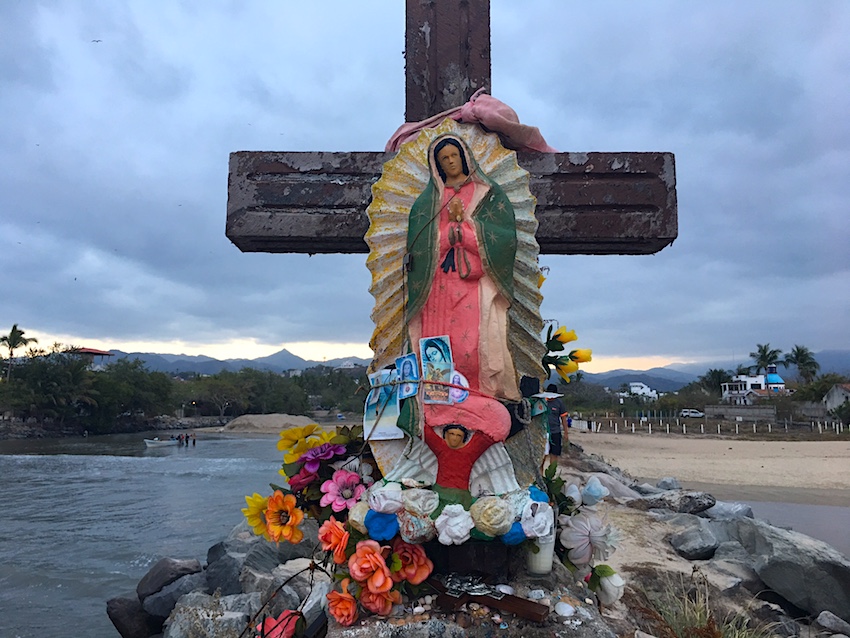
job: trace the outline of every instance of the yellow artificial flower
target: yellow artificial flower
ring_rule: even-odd
[[[241,510],[248,523],[252,528],[255,535],[264,537],[268,540],[272,540],[267,531],[267,525],[265,517],[265,511],[268,505],[268,497],[264,497],[255,492],[252,496],[245,496],[247,507]]]
[[[556,371],[566,383],[570,383],[569,375],[578,371],[578,363],[562,356],[555,365]]]
[[[586,363],[592,360],[592,349],[577,349],[570,352],[569,357],[572,361],[579,363]]]
[[[277,489],[268,501],[268,507],[265,513],[267,524],[267,531],[271,539],[276,542],[283,540],[295,544],[299,543],[303,539],[304,533],[299,527],[304,519],[304,512],[296,507],[296,497],[291,494],[285,494]]]
[[[577,340],[577,336],[574,330],[567,331],[566,327],[562,326],[557,329],[552,336],[552,338],[563,344],[565,344]]]
[[[310,424],[306,426],[290,428],[281,432],[279,441],[277,445],[278,449],[284,451],[284,463],[290,463],[295,462],[306,452],[311,449],[328,442],[335,437],[335,433],[322,431],[319,426],[315,424]]]
[[[540,289],[545,281],[547,279],[546,278],[541,270],[538,274],[538,278],[537,285],[538,289]]]

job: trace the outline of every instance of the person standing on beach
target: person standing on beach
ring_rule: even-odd
[[[567,410],[561,398],[562,395],[558,395],[547,399],[549,435],[549,453],[546,458],[549,464],[556,463],[562,452],[562,443],[568,444],[567,420]],[[557,394],[557,386],[554,384],[549,384],[546,389],[547,393]]]

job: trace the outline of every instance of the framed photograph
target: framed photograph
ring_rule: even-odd
[[[396,369],[398,377],[398,401],[415,396],[418,391],[419,381],[420,377],[419,372],[419,363],[415,353],[410,353],[396,359]]]
[[[384,369],[368,375],[372,388],[367,396],[364,414],[364,439],[369,440],[390,440],[404,438],[405,434],[397,425],[399,413],[397,375],[395,370]]]

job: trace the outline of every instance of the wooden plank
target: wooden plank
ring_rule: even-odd
[[[358,253],[369,252],[363,238],[369,226],[365,211],[371,199],[371,186],[379,178],[383,163],[394,155],[382,152],[332,153],[314,152],[237,152],[230,155],[226,235],[243,252]],[[671,244],[677,235],[677,210],[673,153],[518,153],[518,163],[531,173],[530,191],[538,198],[537,214],[540,225],[537,236],[543,254],[652,254]]]
[[[405,118],[407,122],[420,121],[451,108],[463,105],[481,87],[490,88],[491,63],[490,58],[490,1],[450,0],[429,1],[417,0],[406,0],[405,60],[406,102]]]

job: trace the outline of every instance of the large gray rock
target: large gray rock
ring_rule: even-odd
[[[240,635],[252,617],[259,611],[261,604],[258,593],[219,597],[196,592],[182,596],[167,624],[162,638],[193,638],[197,636]]]
[[[185,560],[170,558],[163,558],[153,565],[137,585],[136,592],[142,603],[147,597],[180,578],[188,574],[196,573],[202,570],[200,562],[196,559],[189,559]]]
[[[822,611],[815,620],[816,624],[832,632],[846,635],[850,635],[850,623],[845,621],[838,617],[830,611]]]
[[[701,512],[700,515],[713,519],[718,519],[723,520],[741,518],[753,518],[753,512],[751,507],[745,503],[717,501],[715,505]]]
[[[735,537],[753,559],[753,567],[765,584],[790,602],[813,615],[826,611],[830,611],[850,623],[850,562],[834,548],[823,542],[793,531],[776,528],[763,521],[745,518],[726,522],[727,532]]]
[[[210,591],[219,591],[222,596],[233,595],[242,593],[239,577],[247,554],[233,551],[225,551],[223,555],[218,556],[216,560],[209,562],[205,573]]]
[[[286,562],[286,563],[275,568],[272,573],[277,584],[285,583],[296,591],[300,600],[306,599],[310,594],[315,585],[321,583],[327,583],[331,582],[330,576],[319,570],[310,570],[311,559],[305,558],[298,558]]]
[[[186,594],[193,592],[208,593],[206,575],[204,571],[184,576],[164,587],[159,591],[147,597],[142,603],[143,609],[152,616],[162,618],[167,618],[175,607],[179,599]]]
[[[664,477],[656,483],[656,487],[663,491],[672,490],[681,490],[682,487],[679,481],[674,477]]]
[[[261,572],[245,567],[240,576],[240,581],[243,593],[257,593],[264,604],[268,601],[267,608],[269,615],[278,616],[284,609],[296,609],[302,600],[293,588],[288,585],[281,586],[281,582],[269,573]]]
[[[708,493],[696,491],[670,490],[654,494],[628,500],[624,503],[629,507],[644,511],[652,509],[668,509],[676,512],[694,514],[701,512],[715,505],[716,499]]]
[[[711,558],[719,545],[717,538],[712,531],[710,523],[706,520],[696,517],[696,523],[670,536],[670,543],[678,554],[687,560],[703,560]]]
[[[147,638],[161,631],[163,624],[163,618],[154,618],[144,610],[137,596],[133,595],[124,597],[117,597],[107,601],[107,614],[111,621],[122,638]]]

